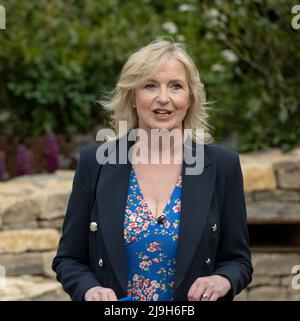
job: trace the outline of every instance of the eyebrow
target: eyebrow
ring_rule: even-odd
[[[177,82],[184,83],[184,81],[179,79],[173,79],[168,82]],[[149,79],[146,81],[151,82],[159,82],[153,79]]]

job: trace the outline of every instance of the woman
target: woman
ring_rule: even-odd
[[[105,108],[112,111],[113,128],[119,130],[119,120],[127,121],[127,132],[121,134],[115,145],[117,156],[124,139],[128,144],[126,152],[133,147],[130,161],[124,164],[117,160],[115,164],[99,164],[96,159],[98,145],[88,147],[81,152],[80,159],[75,175],[58,251],[53,263],[53,268],[65,290],[73,300],[115,300],[128,296],[135,300],[180,300],[203,301],[230,300],[251,282],[252,268],[248,240],[246,212],[242,176],[238,153],[213,144],[208,129],[204,90],[194,63],[181,44],[158,39],[131,55],[122,70],[119,80],[111,98],[102,102]],[[192,129],[192,151],[202,144],[204,148],[202,172],[196,175],[187,175],[186,170],[190,166],[182,155],[183,145],[173,139],[169,150],[170,162],[166,165],[161,159],[165,151],[160,140],[155,146],[151,134],[156,130],[169,131],[176,130],[183,134],[186,129]],[[148,135],[149,141],[129,142],[129,133],[133,128]],[[138,155],[136,147],[138,143],[147,151],[146,162],[138,162]],[[203,129],[205,134],[201,141],[196,134],[197,127]],[[158,163],[151,162],[152,157],[158,157]]]

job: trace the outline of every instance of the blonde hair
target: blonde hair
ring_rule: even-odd
[[[110,123],[117,133],[119,130],[119,121],[127,121],[127,132],[138,127],[138,120],[136,110],[137,109],[133,108],[135,97],[134,93],[136,88],[140,86],[152,75],[158,72],[161,67],[170,56],[176,58],[184,65],[187,75],[191,98],[191,104],[183,121],[183,129],[192,129],[192,139],[197,142],[196,129],[201,127],[204,131],[204,143],[210,143],[213,139],[209,132],[209,125],[207,121],[208,117],[206,103],[206,97],[203,84],[200,79],[197,69],[192,59],[187,53],[183,44],[164,40],[155,40],[146,46],[133,53],[129,58],[123,67],[118,81],[116,86],[107,98],[99,101],[104,108],[112,113]],[[120,133],[120,137],[128,133]]]

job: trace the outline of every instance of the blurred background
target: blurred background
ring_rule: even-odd
[[[236,299],[247,300],[300,300],[300,287],[297,276],[300,270],[300,75],[300,21],[291,10],[297,3],[291,0],[254,0],[212,1],[188,0],[184,1],[118,0],[0,0],[6,14],[6,29],[0,29],[0,182],[0,263],[6,275],[6,287],[0,285],[0,299],[7,300],[67,300],[50,269],[50,263],[55,251],[80,149],[84,146],[95,142],[97,129],[108,126],[108,116],[95,101],[113,88],[123,65],[132,52],[160,36],[169,36],[176,41],[182,42],[196,63],[207,93],[210,109],[210,121],[215,142],[240,152],[244,178],[249,221],[249,228],[255,273],[253,283]]]

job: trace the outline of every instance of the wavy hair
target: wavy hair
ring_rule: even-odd
[[[138,120],[136,110],[133,106],[135,99],[135,89],[143,84],[153,75],[159,71],[161,67],[170,57],[174,57],[184,64],[189,85],[191,100],[191,104],[183,121],[183,129],[192,129],[192,139],[198,143],[200,138],[196,136],[196,129],[201,127],[204,131],[204,143],[209,143],[213,141],[212,137],[209,131],[210,126],[207,121],[208,118],[206,97],[204,87],[195,64],[192,59],[187,53],[183,44],[169,41],[170,40],[162,40],[158,39],[143,47],[132,54],[124,65],[115,88],[103,99],[98,100],[104,109],[111,112],[111,124],[115,131],[119,132],[119,121],[127,121],[127,132],[119,133],[119,137],[124,135],[131,130],[138,127]]]

